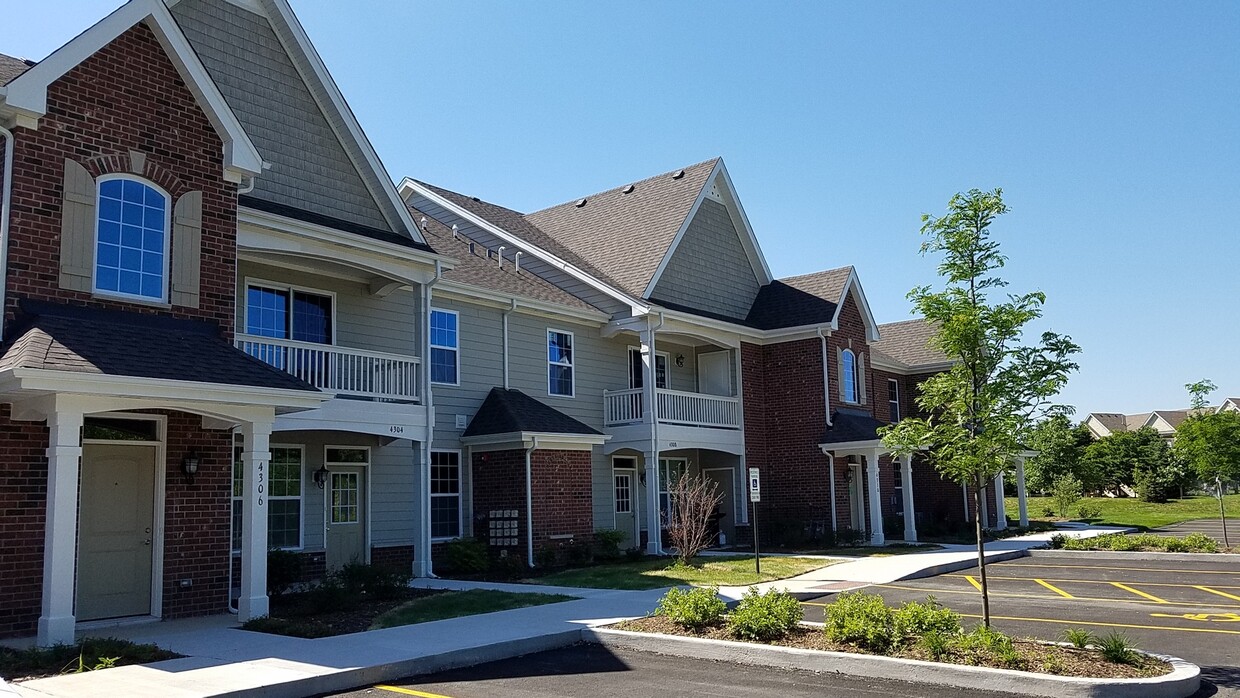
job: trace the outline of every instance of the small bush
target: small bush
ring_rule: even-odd
[[[294,585],[300,581],[302,573],[302,559],[300,555],[291,551],[272,549],[267,553],[267,587],[269,596],[281,596],[290,590]]]
[[[992,628],[980,625],[972,631],[960,636],[957,645],[960,651],[971,664],[982,664],[989,658],[995,658],[1005,664],[1014,659],[1014,645],[1012,639],[1006,635]]]
[[[624,552],[625,560],[631,562],[637,562],[643,559],[645,552],[638,546],[628,548]]]
[[[940,661],[950,656],[952,651],[955,640],[955,635],[951,636],[935,631],[931,631],[921,636],[919,643],[934,661]]]
[[[1052,498],[1056,511],[1061,518],[1068,518],[1069,512],[1080,500],[1082,496],[1082,485],[1079,479],[1070,474],[1066,474],[1055,479],[1052,484]]]
[[[1189,551],[1198,552],[1206,552],[1213,553],[1218,551],[1219,546],[1216,540],[1199,532],[1194,532],[1189,534],[1182,539],[1182,543],[1187,546]]]
[[[483,541],[471,538],[459,538],[442,544],[442,571],[448,574],[467,575],[473,575],[485,573],[489,567],[489,557],[487,547]]]
[[[1080,520],[1090,520],[1098,518],[1101,512],[1101,508],[1097,505],[1083,502],[1077,507],[1077,513]]]
[[[888,653],[903,637],[895,625],[895,609],[888,607],[881,596],[859,592],[846,592],[838,595],[837,599],[826,608],[824,630],[827,637],[833,641],[848,644],[879,653]]]
[[[896,632],[902,637],[918,637],[933,633],[949,637],[961,633],[960,617],[956,612],[939,604],[933,597],[928,597],[925,602],[907,602],[893,613]]]
[[[1204,534],[1192,533],[1182,539],[1145,533],[1137,534],[1128,534],[1116,533],[1084,539],[1065,538],[1062,542],[1062,548],[1072,550],[1105,550],[1116,551],[1157,550],[1172,552],[1217,552],[1219,548],[1217,542]],[[1052,548],[1056,543],[1052,538]]]
[[[594,532],[594,537],[596,552],[596,556],[601,560],[614,560],[619,558],[621,554],[620,545],[628,536],[625,532],[613,529],[602,529]]]
[[[593,552],[590,545],[579,543],[572,541],[567,547],[566,557],[570,565],[580,566],[589,564],[593,558]]]
[[[725,602],[718,597],[715,588],[694,588],[690,589],[672,588],[661,599],[655,611],[657,615],[664,616],[681,627],[690,630],[697,630],[718,625],[723,618],[727,608]]]
[[[1117,630],[1097,640],[1099,648],[1105,660],[1115,663],[1126,664],[1133,663],[1137,657],[1130,640]]]
[[[329,575],[306,594],[306,607],[312,614],[321,614],[350,608],[355,604],[358,597],[349,591],[338,575]]]
[[[1051,518],[1056,516],[1056,512],[1055,509],[1049,506],[1045,506],[1042,511],[1042,515],[1047,518]]]
[[[864,531],[848,528],[844,528],[838,530],[835,534],[835,544],[839,547],[857,547],[863,544],[866,538]]]
[[[1042,671],[1049,674],[1062,674],[1065,669],[1060,656],[1060,653],[1054,650],[1050,650],[1043,658],[1042,663]]]
[[[535,553],[535,566],[539,568],[546,569],[557,567],[559,562],[556,548],[550,545],[539,548]]]
[[[785,591],[770,589],[766,594],[761,594],[751,587],[744,595],[736,607],[727,618],[728,628],[732,635],[737,638],[761,641],[771,641],[783,638],[798,626],[803,617],[803,609],[795,597]]]
[[[1052,549],[1063,549],[1067,547],[1068,536],[1062,533],[1054,533],[1049,540],[1049,547]]]
[[[1085,649],[1091,644],[1096,642],[1094,635],[1086,630],[1078,628],[1072,628],[1065,631],[1063,635],[1064,640],[1078,649]]]
[[[343,566],[335,575],[339,582],[350,595],[363,594],[371,598],[389,600],[399,598],[407,588],[412,576],[410,571],[381,565],[354,563],[350,563]]]

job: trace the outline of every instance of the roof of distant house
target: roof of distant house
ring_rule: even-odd
[[[492,388],[463,433],[461,438],[516,433],[562,434],[600,436],[601,432],[515,389]]]
[[[879,325],[880,340],[870,346],[876,355],[887,358],[910,368],[937,365],[949,362],[949,357],[930,343],[937,330],[934,324],[923,318],[909,320]]]
[[[7,84],[33,66],[35,62],[22,59],[10,56],[4,54],[0,54],[0,87]]]

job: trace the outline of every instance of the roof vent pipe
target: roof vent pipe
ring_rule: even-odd
[[[514,255],[514,267],[515,273],[520,274],[520,263],[523,252],[521,251],[516,251]]]
[[[457,224],[453,224],[451,232],[452,232],[452,236],[454,240],[459,240],[459,228]]]
[[[469,252],[471,256],[477,255],[476,254],[475,245],[475,241],[470,241],[469,244]]]
[[[622,193],[624,194],[628,194],[633,192],[635,188],[634,184],[630,184],[623,188]]]
[[[498,247],[496,256],[498,261],[498,268],[503,269],[503,253],[506,247],[502,245]]]
[[[422,216],[420,220],[420,226],[421,230],[426,231],[428,224],[428,219],[426,216]]]

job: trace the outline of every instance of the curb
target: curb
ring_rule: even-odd
[[[1134,561],[1165,561],[1233,563],[1240,562],[1240,554],[1222,553],[1192,553],[1101,551],[1060,550],[1032,550],[1027,553],[1033,557],[1055,559],[1077,559],[1083,556],[1087,556],[1093,560]]]
[[[719,640],[652,634],[602,628],[580,630],[583,640],[607,647],[650,652],[681,657],[872,678],[901,678],[934,685],[1055,698],[1122,698],[1138,695],[1150,698],[1184,698],[1196,692],[1200,685],[1200,668],[1181,659],[1159,655],[1151,655],[1172,663],[1173,671],[1165,676],[1139,679],[1095,679],[1037,674],[1004,669],[946,664],[881,656],[812,650]]]
[[[901,581],[924,578],[975,567],[977,563],[976,555],[970,559],[945,563],[925,568],[912,572],[892,581]],[[986,553],[986,564],[1003,562],[1021,558],[1029,554],[1029,549],[1021,549],[991,553]]]

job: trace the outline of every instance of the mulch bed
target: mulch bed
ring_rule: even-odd
[[[251,628],[258,631],[310,638],[325,637],[367,631],[378,616],[412,600],[445,593],[449,590],[435,589],[410,589],[402,590],[400,596],[388,599],[370,599],[363,596],[353,597],[348,606],[323,613],[317,613],[309,606],[307,593],[286,594],[271,599],[270,618],[263,620],[262,626]]]
[[[1095,651],[1048,645],[1029,640],[1015,640],[1014,644],[1025,660],[1024,670],[1036,673],[1095,678],[1143,678],[1168,674],[1172,669],[1171,664],[1139,654],[1135,664],[1119,664],[1106,661]],[[621,623],[613,627],[623,630],[712,639],[738,641],[723,627],[712,627],[699,632],[688,631],[661,616],[651,616]],[[766,644],[806,649],[865,654],[876,654],[853,646],[832,642],[818,627],[802,626],[786,638]],[[897,650],[885,656],[936,662],[922,649],[914,645]],[[1006,669],[1012,668],[997,661],[979,661],[975,658],[960,657],[950,663],[975,665]]]

